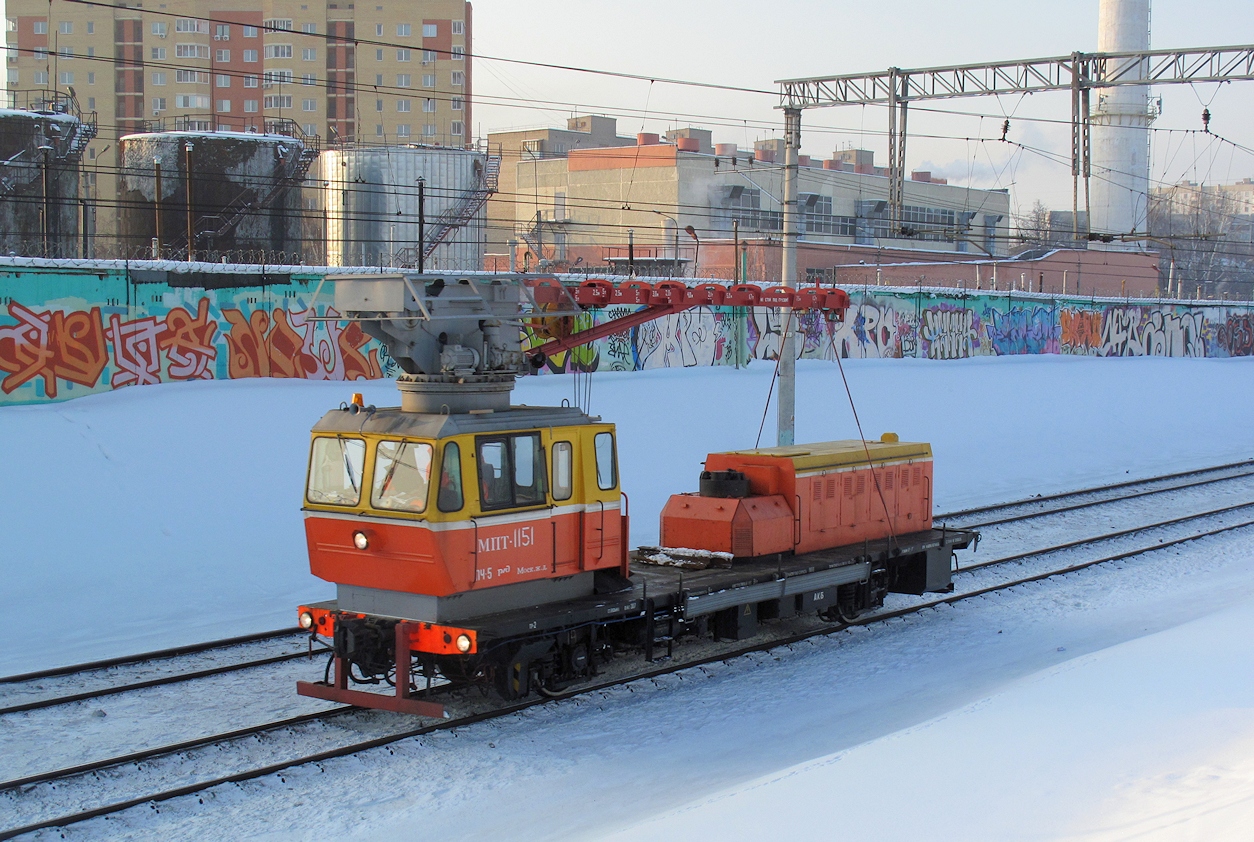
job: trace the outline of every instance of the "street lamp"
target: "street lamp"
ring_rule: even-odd
[[[700,240],[693,225],[689,225],[685,227],[686,233],[696,241],[696,252],[694,258],[694,264],[693,277],[696,278],[698,273]]]
[[[676,219],[654,208],[651,212],[673,222],[675,232],[674,239],[674,251],[672,265],[672,277],[678,277],[679,245],[679,232],[680,228]]]

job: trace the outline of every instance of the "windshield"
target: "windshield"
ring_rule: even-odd
[[[373,477],[372,504],[377,508],[423,513],[426,508],[433,449],[430,444],[408,441],[397,441],[385,440],[378,443]]]
[[[315,437],[312,448],[306,496],[309,502],[347,506],[357,505],[359,501],[365,454],[365,442],[361,439],[338,437]]]

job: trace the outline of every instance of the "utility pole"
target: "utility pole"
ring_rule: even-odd
[[[798,187],[798,164],[801,129],[801,108],[784,108],[784,167],[783,200],[782,286],[791,289],[797,288],[797,249],[798,227],[797,207]],[[783,325],[783,335],[780,348],[779,371],[780,384],[778,405],[777,442],[778,446],[791,446],[795,440],[795,392],[796,332],[792,327],[792,308],[780,308],[780,314]]]
[[[425,264],[425,178],[418,178],[418,273],[424,272]]]
[[[155,247],[153,258],[160,259],[161,255],[162,222],[161,217],[162,185],[162,175],[161,162],[159,158],[154,158],[155,186],[154,203],[155,225]]]
[[[189,140],[185,145],[185,168],[186,216],[186,223],[188,246],[188,262],[193,262],[195,258],[193,215],[192,178],[191,172],[193,144]]]

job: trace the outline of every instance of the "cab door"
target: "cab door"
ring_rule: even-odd
[[[592,429],[581,432],[583,458],[582,473],[585,496],[583,519],[583,548],[582,569],[589,570],[620,566],[624,557],[625,532],[617,460],[615,433],[612,429]]]

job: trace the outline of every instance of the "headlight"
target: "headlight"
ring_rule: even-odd
[[[468,635],[464,634],[460,634],[456,639],[457,650],[463,654],[469,652],[472,646],[472,642]]]
[[[369,542],[368,536],[362,531],[357,531],[353,533],[353,542],[355,547],[359,550],[368,550]]]
[[[303,611],[299,615],[299,624],[302,629],[308,630],[312,628],[314,624],[314,618],[311,612]]]

